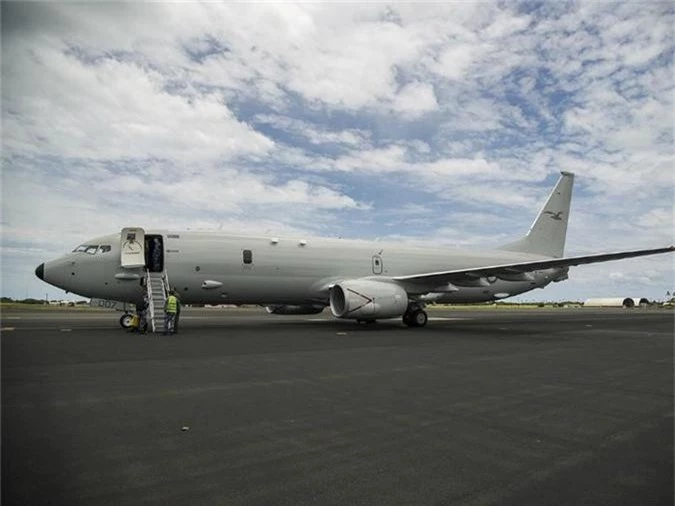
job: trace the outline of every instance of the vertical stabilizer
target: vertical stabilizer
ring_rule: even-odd
[[[517,241],[503,246],[498,249],[544,255],[552,257],[563,257],[564,248],[574,179],[574,174],[569,172],[561,172],[561,176],[549,197],[526,235]]]

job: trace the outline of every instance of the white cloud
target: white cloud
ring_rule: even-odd
[[[475,60],[485,51],[484,47],[471,44],[453,44],[447,48],[439,55],[438,62],[432,69],[438,74],[448,79],[454,80],[458,81],[465,78]]]
[[[349,147],[359,147],[367,144],[369,137],[369,132],[356,129],[347,129],[336,131],[326,130],[322,125],[314,124],[285,116],[277,115],[261,115],[254,117],[256,123],[268,125],[283,131],[304,137],[312,144],[320,144],[333,143],[342,144]]]
[[[386,148],[377,148],[369,150],[360,150],[341,157],[334,161],[332,165],[332,169],[343,171],[362,171],[378,173],[395,172],[399,172],[405,170],[406,164],[405,158],[406,154],[406,149],[402,146],[393,145]]]
[[[341,209],[367,209],[366,205],[330,188],[295,180],[279,183],[273,177],[242,173],[232,170],[205,170],[198,174],[181,176],[169,170],[164,178],[148,179],[146,170],[121,175],[98,165],[79,167],[79,172],[62,181],[57,174],[47,176],[21,162],[3,173],[3,244],[17,243],[29,248],[40,247],[51,253],[67,251],[85,238],[111,232],[134,223],[150,228],[185,227],[197,228],[202,227],[214,228],[217,223],[241,223],[237,228],[255,231],[254,222],[260,221],[276,229],[299,228],[292,223],[296,219],[302,221],[323,211]],[[283,213],[269,211],[284,207]],[[258,212],[261,207],[269,212]]]
[[[131,223],[140,212],[151,226],[239,227],[245,220],[255,227],[368,237],[390,232],[456,245],[502,237],[527,227],[559,169],[578,173],[568,249],[584,252],[672,242],[673,177],[672,6],[667,3],[509,5],[497,2],[434,4],[204,4],[6,3],[2,16],[3,212],[3,256],[20,266],[19,250],[34,256]],[[607,287],[610,272],[638,272],[639,262],[582,270],[576,282],[590,279]],[[656,261],[652,271],[668,275],[668,261]],[[492,223],[492,213],[513,218]],[[170,204],[172,224],[163,223]],[[488,213],[480,220],[471,220],[472,213]]]
[[[191,97],[171,94],[164,90],[164,77],[156,71],[130,63],[107,59],[97,64],[89,64],[53,48],[39,48],[34,51],[34,57],[23,61],[22,66],[26,74],[7,84],[3,108],[9,113],[5,115],[5,143],[9,149],[29,153],[77,158],[107,159],[112,158],[169,158],[186,161],[204,159],[230,159],[247,154],[263,154],[273,148],[273,142],[235,118],[219,93],[196,93]],[[33,78],[38,75],[50,75],[49,87]]]
[[[643,228],[650,229],[656,228],[666,230],[670,229],[675,231],[675,223],[674,225],[675,216],[672,208],[658,208],[652,209],[636,218],[636,224]]]
[[[505,12],[504,15],[498,17],[484,32],[485,36],[491,39],[495,39],[510,36],[527,28],[531,21],[531,16],[512,16]]]
[[[405,85],[396,95],[392,107],[393,110],[407,117],[415,118],[429,112],[438,110],[438,105],[432,85],[416,82]]]

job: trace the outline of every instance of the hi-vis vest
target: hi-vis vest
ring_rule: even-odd
[[[166,302],[166,312],[169,313],[176,313],[177,311],[177,300],[175,296],[173,295],[169,295]]]

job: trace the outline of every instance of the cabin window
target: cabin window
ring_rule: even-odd
[[[252,250],[243,250],[243,263],[246,264],[252,264]]]

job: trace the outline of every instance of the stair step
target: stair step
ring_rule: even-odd
[[[164,273],[158,272],[146,272],[146,290],[149,298],[150,312],[149,320],[151,321],[154,332],[162,332],[165,330],[164,319],[164,305],[166,301],[165,284],[165,278]]]

